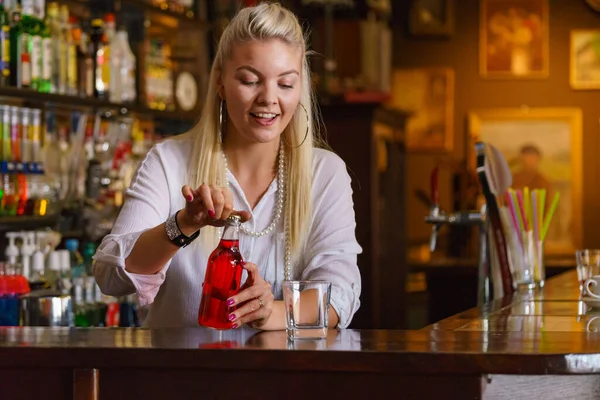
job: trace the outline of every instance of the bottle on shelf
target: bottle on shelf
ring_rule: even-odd
[[[10,38],[11,64],[10,79],[11,85],[20,88],[29,88],[31,83],[31,57],[29,51],[29,35],[28,30],[21,18],[21,8],[18,6],[12,9],[11,19]]]
[[[73,282],[74,300],[73,309],[75,317],[75,326],[80,327],[89,327],[90,325],[88,315],[88,311],[86,305],[84,296],[85,286],[85,282],[83,277],[73,278]]]
[[[48,15],[47,17],[40,22],[40,34],[42,42],[42,49],[41,80],[39,90],[41,92],[48,93],[52,93],[53,71],[53,41],[50,29],[51,22]]]
[[[93,69],[93,85],[94,97],[103,100],[109,100],[109,83],[106,79],[106,71],[103,75],[104,68],[107,61],[105,57],[104,23],[101,19],[94,19],[92,22],[90,38],[91,42]]]
[[[78,85],[77,92],[79,96],[86,97],[92,97],[94,94],[94,76],[93,72],[94,70],[93,59],[89,50],[89,37],[87,33],[83,32],[80,26],[75,26],[72,33],[74,41],[76,45],[77,73],[77,79]]]
[[[2,0],[0,3],[0,71],[0,86],[8,86],[10,83],[11,56],[10,47],[10,20],[8,11],[5,7],[5,2]]]
[[[61,21],[63,26],[64,36],[66,39],[65,43],[66,49],[66,56],[65,54],[66,62],[66,94],[74,96],[77,95],[77,54],[76,43],[73,36],[73,26],[77,23],[76,18],[69,15],[69,10],[66,5],[62,5],[60,9]]]
[[[66,70],[65,51],[66,47],[65,40],[61,26],[59,11],[59,5],[55,2],[48,3],[47,16],[47,24],[52,42],[51,61],[52,59],[50,92],[53,93],[64,94],[66,90]]]
[[[115,87],[117,83],[116,76],[121,60],[119,54],[115,54],[116,28],[116,22],[115,15],[111,13],[106,13],[104,19],[104,29],[103,42],[105,43],[104,48],[104,62],[102,68],[102,77],[103,81],[108,83],[108,97],[111,102],[119,102],[118,98],[120,97],[120,88]]]
[[[25,30],[28,34],[27,48],[30,55],[31,77],[30,87],[34,90],[40,90],[42,81],[42,75],[41,71],[42,67],[42,58],[43,54],[42,49],[41,24],[35,11],[35,5],[33,0],[22,0],[22,22]]]
[[[84,276],[86,276],[86,269],[84,264],[84,260],[79,251],[79,240],[74,238],[70,238],[65,241],[65,246],[68,251],[69,255],[69,259],[71,271],[74,278]]]
[[[131,103],[136,102],[136,85],[135,81],[136,71],[136,58],[130,47],[128,33],[125,28],[121,26],[117,32],[113,50],[114,58],[120,60],[115,64],[114,83],[113,85],[118,92],[114,96],[114,102]],[[112,95],[112,86],[111,88],[111,97]]]

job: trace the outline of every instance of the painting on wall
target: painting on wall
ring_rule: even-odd
[[[390,99],[386,104],[390,108],[399,110],[409,114],[406,125],[406,149],[410,152],[428,152],[439,153],[448,152],[453,149],[454,77],[454,71],[449,68],[424,68],[422,69],[394,69],[392,77],[392,91]]]
[[[549,73],[549,55],[548,0],[482,0],[480,10],[480,72],[483,77],[490,78],[546,78]]]
[[[470,153],[469,162],[475,165],[474,146],[475,141],[482,141],[492,144],[500,150],[508,161],[513,177],[513,188],[546,189],[548,199],[553,198],[555,192],[560,192],[560,201],[554,215],[546,238],[545,249],[547,254],[560,255],[571,255],[582,244],[582,111],[576,108],[511,108],[507,109],[494,109],[476,110],[469,113]]]
[[[409,22],[409,30],[412,35],[417,36],[451,36],[454,30],[455,8],[455,0],[412,0],[410,7]]]
[[[575,30],[571,31],[570,46],[570,84],[573,89],[600,89],[600,30],[597,29],[593,30]]]

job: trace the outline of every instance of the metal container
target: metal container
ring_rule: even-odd
[[[23,326],[68,327],[74,326],[74,321],[71,296],[62,294],[53,290],[40,290],[29,293],[21,298],[21,323]]]

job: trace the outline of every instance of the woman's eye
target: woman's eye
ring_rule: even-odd
[[[293,89],[293,85],[281,84],[279,86],[285,89]]]
[[[257,84],[257,82],[255,81],[249,81],[241,80],[241,83],[244,85],[249,86],[253,86]]]

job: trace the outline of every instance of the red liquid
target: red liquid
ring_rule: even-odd
[[[230,313],[234,311],[235,307],[229,308],[226,304],[227,299],[239,292],[242,272],[243,268],[241,267],[242,259],[239,249],[239,240],[226,240],[222,239],[209,258],[206,271],[198,317],[198,323],[201,325],[218,329],[231,329],[233,323],[227,320]]]

